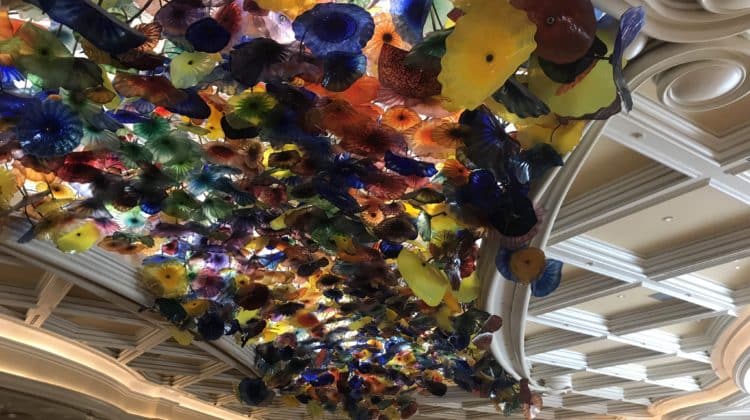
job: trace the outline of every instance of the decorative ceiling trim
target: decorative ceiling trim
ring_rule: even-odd
[[[631,173],[591,191],[563,205],[555,222],[549,244],[555,244],[644,209],[708,185],[708,179],[692,178],[659,164],[655,163],[648,167]]]
[[[646,287],[680,299],[667,309],[679,312],[671,314],[657,310],[644,316],[635,312],[623,320],[611,323],[571,323],[569,316],[553,320],[561,310],[543,311],[533,316],[528,315],[530,295],[528,287],[504,280],[494,268],[494,254],[498,246],[492,237],[483,242],[479,273],[484,281],[483,300],[486,310],[503,316],[505,323],[493,345],[493,352],[506,370],[517,377],[530,377],[532,385],[539,386],[535,379],[542,372],[550,377],[563,376],[582,370],[599,375],[627,378],[634,377],[627,364],[637,352],[644,360],[672,355],[691,361],[707,364],[708,356],[700,351],[711,347],[710,339],[678,341],[677,346],[668,339],[658,346],[649,346],[653,339],[647,329],[692,320],[714,317],[718,326],[726,326],[725,314],[734,315],[736,293],[689,273],[750,255],[750,244],[747,233],[736,231],[650,256],[637,255],[582,236],[574,236],[545,250],[548,255],[620,281]],[[718,149],[708,147],[693,136],[673,130],[661,123],[662,113],[655,116],[637,108],[643,103],[656,108],[655,102],[643,100],[636,95],[636,108],[631,114],[616,117],[606,124],[597,121],[591,124],[578,147],[568,158],[565,166],[555,173],[556,178],[542,185],[534,197],[537,204],[545,210],[545,222],[532,245],[546,249],[552,225],[560,212],[559,206],[583,163],[602,132],[617,141],[648,156],[683,174],[678,183],[689,178],[688,186],[673,183],[673,187],[686,188],[709,185],[746,203],[750,203],[750,185],[733,173],[745,164],[744,155],[727,156],[727,150],[750,151],[750,145],[722,142]],[[715,59],[718,54],[749,55],[748,43],[718,40],[695,45],[677,44],[657,45],[630,63],[625,72],[631,88],[635,89],[656,75],[685,64]],[[583,335],[599,337],[629,345],[619,352],[602,352],[590,367],[586,355],[566,350],[538,353],[544,346],[540,337],[536,342],[535,354],[527,357],[524,342],[526,320]],[[642,386],[631,389],[630,397],[667,396],[680,389],[698,389],[684,382],[687,378],[650,379],[646,371]],[[704,131],[686,124],[684,129],[695,130],[698,136],[715,137]],[[711,291],[707,298],[695,292],[702,287]],[[573,412],[587,411],[575,407]],[[533,361],[534,375],[529,372]]]
[[[133,370],[102,354],[72,340],[38,328],[32,327],[5,315],[0,315],[0,368],[0,372],[59,387],[109,403],[130,414],[146,418],[173,419],[181,420],[214,418],[223,419],[242,419],[246,417],[195,399],[177,390],[151,383]]]
[[[680,418],[696,419],[750,405],[750,396],[747,391],[750,384],[750,321],[750,310],[745,310],[721,335],[714,346],[712,354],[712,367],[722,381],[702,391],[657,402],[648,409],[655,420],[668,420]]]
[[[644,31],[650,37],[665,41],[681,43],[689,43],[711,41],[729,37],[743,33],[750,27],[750,2],[743,0],[701,0],[697,2],[684,2],[672,0],[593,0],[598,7],[608,13],[619,17],[628,7],[641,5],[645,6],[648,17]]]
[[[85,253],[72,255],[59,252],[51,242],[35,240],[27,244],[20,244],[15,240],[27,230],[26,220],[18,219],[13,222],[9,221],[0,235],[0,252],[14,257],[32,266],[36,266],[92,293],[122,308],[151,323],[154,327],[163,328],[169,325],[159,317],[151,317],[141,309],[152,306],[153,298],[143,287],[138,280],[137,269],[127,261],[115,255],[96,248]],[[232,338],[226,336],[213,342],[194,341],[195,346],[219,359],[248,376],[257,376],[253,358],[253,352],[236,345]]]

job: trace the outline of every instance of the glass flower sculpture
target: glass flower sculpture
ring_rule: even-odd
[[[644,25],[643,9],[629,9],[621,19],[596,13],[589,0],[482,0],[468,1],[396,0],[337,2],[306,0],[173,0],[168,2],[64,0],[27,0],[23,11],[0,9],[0,205],[4,216],[30,225],[19,241],[33,247],[33,238],[51,240],[62,252],[81,253],[95,246],[140,264],[140,281],[154,296],[153,308],[173,324],[173,336],[181,344],[230,336],[255,359],[257,375],[236,384],[237,399],[252,407],[277,399],[306,406],[312,416],[334,411],[358,419],[406,419],[418,412],[417,394],[444,395],[452,386],[492,399],[501,411],[537,412],[542,400],[527,384],[505,374],[488,349],[502,320],[476,307],[482,280],[475,272],[481,239],[492,230],[500,234],[502,246],[495,262],[503,277],[529,286],[536,297],[551,294],[560,282],[561,263],[528,246],[544,214],[528,197],[530,186],[575,147],[588,120],[605,119],[633,104],[622,74],[623,52]]]

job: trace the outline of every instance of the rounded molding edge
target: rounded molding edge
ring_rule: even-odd
[[[42,329],[29,326],[11,317],[0,314],[0,373],[52,386],[103,402],[130,415],[149,419],[202,420],[209,419],[240,420],[248,417],[196,399],[181,391],[149,382],[134,370],[120,364],[110,357],[72,340]]]
[[[615,16],[620,16],[627,8],[635,6],[645,6],[648,16],[644,30],[646,34],[655,39],[678,43],[690,43],[712,41],[742,34],[750,27],[750,1],[744,0],[700,0],[690,1],[668,0],[593,0],[597,7],[606,12]]]
[[[750,92],[750,79],[748,75],[750,67],[750,56],[733,54],[727,52],[717,51],[717,57],[713,59],[708,59],[675,66],[655,76],[654,80],[657,88],[657,94],[662,103],[668,107],[687,112],[698,112],[711,110],[726,106],[743,98]]]

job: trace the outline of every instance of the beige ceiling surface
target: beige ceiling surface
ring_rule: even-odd
[[[701,335],[707,331],[711,324],[712,320],[710,319],[703,319],[701,320],[691,321],[665,326],[658,329],[668,332],[681,337]]]
[[[562,277],[561,281],[571,280],[582,276],[588,274],[588,271],[579,267],[568,264],[564,264],[562,271]]]
[[[610,295],[573,306],[574,308],[598,314],[606,317],[610,317],[619,313],[630,311],[646,306],[659,303],[660,302],[650,297],[655,292],[642,287],[638,287],[624,291],[618,294]]]
[[[554,328],[532,322],[526,322],[526,328],[525,333],[527,337],[532,336],[538,334],[554,331]]]
[[[603,339],[602,340],[571,346],[566,349],[586,354],[597,353],[595,352],[615,350],[623,347],[623,344]]]
[[[750,207],[739,201],[707,186],[661,203],[588,232],[591,237],[644,256],[675,247],[715,234],[750,226]],[[672,217],[672,222],[664,222],[663,217]]]
[[[597,141],[597,142],[581,171],[575,179],[565,200],[570,201],[591,190],[617,180],[619,177],[648,166],[655,162],[650,159],[604,136]]]
[[[736,290],[750,286],[750,257],[741,259],[696,272],[695,274],[708,279],[714,282],[725,286],[731,289]]]

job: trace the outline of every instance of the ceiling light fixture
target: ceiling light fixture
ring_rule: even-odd
[[[741,266],[740,265],[736,265],[738,266],[735,266],[735,270],[740,270]]]
[[[623,294],[618,294],[617,297],[619,298],[623,298],[626,296]]]
[[[666,222],[668,223],[673,221],[674,219],[674,217],[670,216],[666,216],[662,218],[663,223],[664,222]]]

